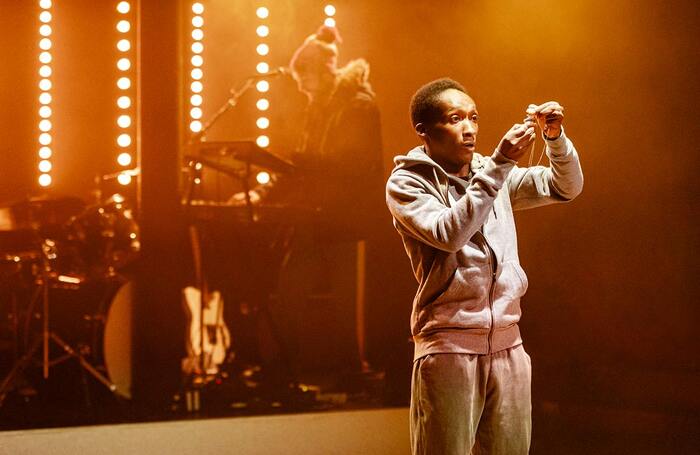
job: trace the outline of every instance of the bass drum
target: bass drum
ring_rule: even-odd
[[[116,276],[103,279],[88,281],[76,289],[51,289],[49,298],[50,306],[49,328],[77,351],[83,354],[87,361],[91,364],[115,386],[114,392],[121,397],[130,399],[132,379],[132,330],[131,315],[134,298],[135,287],[133,282],[120,276]],[[56,352],[51,353],[52,358],[59,357],[60,349],[56,348]],[[37,302],[36,310],[40,311],[41,302]]]

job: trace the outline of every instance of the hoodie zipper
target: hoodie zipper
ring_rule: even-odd
[[[491,278],[488,301],[491,323],[489,330],[488,337],[488,354],[492,354],[492,344],[493,334],[495,330],[495,318],[493,310],[493,295],[495,286],[496,278],[496,267],[494,267],[494,262],[493,251],[486,240],[484,235],[484,243],[486,247],[489,265],[489,269]]]

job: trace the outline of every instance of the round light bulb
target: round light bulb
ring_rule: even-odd
[[[39,163],[38,167],[39,171],[43,173],[47,173],[51,171],[52,167],[52,163],[50,161],[46,160],[41,160]]]
[[[191,96],[190,101],[191,105],[194,106],[201,106],[203,101],[202,96],[198,94],[195,94]]]
[[[41,159],[46,160],[50,159],[52,155],[52,151],[50,147],[45,146],[41,146],[38,153]]]
[[[195,14],[200,15],[204,12],[204,6],[203,4],[199,2],[195,2],[192,6],[192,10]]]
[[[128,90],[131,86],[131,80],[127,77],[122,77],[118,79],[117,84],[118,88],[124,90]]]
[[[39,20],[43,23],[47,23],[51,21],[52,17],[51,13],[48,11],[42,11],[39,16]]]
[[[38,182],[42,187],[46,187],[51,185],[52,181],[51,175],[47,174],[41,174],[39,177]]]
[[[201,67],[203,64],[203,57],[200,55],[194,55],[191,59],[192,66],[197,67]]]
[[[202,43],[200,42],[195,42],[191,45],[191,49],[194,54],[201,54],[203,51],[204,47]]]
[[[116,26],[117,31],[122,33],[126,33],[130,31],[131,27],[131,23],[127,20],[119,20]]]
[[[50,0],[40,0],[39,4],[40,8],[45,9],[51,8],[52,4],[52,1]]]
[[[203,75],[203,71],[199,68],[195,68],[191,71],[191,75],[192,79],[197,80],[198,80],[202,79]]]
[[[126,172],[122,172],[124,173],[119,174],[117,178],[119,184],[123,185],[125,186],[130,184],[132,179],[131,175]]]
[[[262,148],[268,147],[270,143],[269,137],[264,135],[262,135],[257,137],[256,142],[257,145]]]
[[[51,62],[52,61],[52,57],[50,53],[46,51],[44,51],[40,53],[39,57],[39,61],[44,64],[47,64]]]
[[[262,185],[268,184],[270,182],[271,178],[270,174],[268,172],[262,171],[257,174],[256,177],[257,182]]]
[[[128,153],[127,152],[123,152],[118,155],[117,160],[118,164],[122,166],[129,166],[132,162],[132,156]]]
[[[193,27],[200,28],[203,26],[204,22],[203,16],[197,15],[193,16],[193,17],[191,22]]]
[[[265,74],[269,72],[269,65],[265,62],[261,62],[257,64],[256,68],[257,72],[261,74]]]
[[[42,118],[48,118],[51,116],[52,112],[51,108],[48,106],[44,105],[40,107],[39,112],[39,116]]]
[[[43,91],[47,91],[51,89],[52,88],[52,84],[50,80],[48,79],[41,79],[39,83],[39,88]]]
[[[44,119],[39,122],[39,130],[43,132],[47,132],[51,130],[52,126],[52,125],[51,121],[47,119]]]
[[[261,25],[256,28],[256,34],[260,37],[267,37],[269,34],[269,27],[265,25]]]
[[[269,119],[265,117],[261,117],[256,120],[256,126],[260,129],[266,129],[269,127],[270,123]]]
[[[131,98],[127,96],[120,96],[117,100],[117,104],[119,108],[124,109],[128,109],[131,105]]]
[[[190,117],[193,119],[197,120],[202,118],[202,112],[201,108],[197,107],[195,107],[190,110]]]
[[[124,148],[130,146],[132,141],[130,135],[126,133],[123,133],[119,135],[117,139],[117,143],[119,146]]]
[[[47,38],[42,38],[39,43],[39,48],[43,50],[48,50],[52,47],[52,43],[51,39]]]
[[[195,81],[191,83],[191,91],[194,93],[198,93],[202,92],[203,88],[203,84],[199,81]]]
[[[327,17],[324,21],[324,25],[328,26],[329,27],[335,27],[336,23],[335,19],[331,17]]]
[[[40,94],[39,99],[40,104],[46,105],[51,103],[52,99],[52,98],[51,94],[47,92],[44,92]]]
[[[126,52],[130,50],[131,48],[131,42],[127,39],[122,39],[117,42],[117,48],[119,51]]]
[[[204,33],[202,29],[197,28],[193,30],[192,30],[191,34],[192,38],[196,41],[200,41],[203,39],[204,35]]]
[[[127,58],[120,58],[117,62],[117,66],[119,70],[124,71],[126,71],[130,69],[131,65],[131,61]]]
[[[266,111],[269,107],[269,101],[263,97],[256,102],[256,106],[258,110],[262,111]]]
[[[259,55],[264,56],[269,54],[269,46],[266,44],[262,43],[257,46],[256,51],[258,54]]]
[[[119,2],[116,8],[119,13],[125,14],[129,12],[130,10],[130,3],[127,1],[122,1],[120,2]]]
[[[196,133],[201,131],[202,127],[202,123],[200,121],[196,120],[190,123],[190,129],[191,131]]]
[[[269,17],[269,12],[268,8],[264,7],[260,7],[256,9],[256,14],[258,18],[264,19],[268,17]]]
[[[336,8],[332,5],[328,4],[330,5],[326,5],[324,9],[324,13],[328,16],[334,16],[336,12]]]
[[[131,126],[131,117],[128,115],[120,115],[117,119],[117,123],[119,127],[123,128],[127,128]]]
[[[264,93],[268,91],[270,87],[270,86],[269,82],[265,80],[261,80],[256,83],[256,88],[258,92]]]
[[[50,77],[52,73],[52,68],[48,65],[42,65],[39,70],[39,75],[44,78],[46,78]]]
[[[52,136],[48,133],[41,133],[39,137],[39,142],[41,145],[48,146],[52,141]]]

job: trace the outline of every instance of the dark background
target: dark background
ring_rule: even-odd
[[[386,173],[391,169],[391,158],[418,144],[408,121],[407,106],[414,89],[432,79],[447,75],[463,83],[477,104],[482,119],[477,148],[488,155],[511,124],[521,120],[526,105],[555,99],[566,107],[565,127],[580,154],[586,180],[583,194],[571,204],[517,214],[521,260],[530,280],[521,326],[526,346],[533,359],[534,450],[598,441],[612,449],[633,440],[660,451],[677,443],[697,445],[697,415],[700,408],[700,362],[696,332],[699,321],[697,271],[698,231],[695,226],[699,188],[693,179],[698,170],[698,50],[696,35],[700,13],[694,1],[617,1],[454,1],[432,2],[382,0],[378,1],[338,1],[336,18],[343,38],[339,62],[366,57],[381,113]],[[115,171],[115,22],[112,4],[75,0],[54,5],[54,184],[50,195],[70,194],[88,198],[93,175]],[[36,184],[37,84],[36,8],[31,2],[0,2],[0,101],[0,200],[8,201],[39,192]],[[385,250],[368,268],[384,285],[372,289],[368,319],[371,361],[385,369],[393,389],[389,403],[406,402],[411,346],[406,342],[410,309],[415,283],[397,235],[391,232],[387,215]],[[228,89],[256,70],[254,2],[206,1],[205,24],[205,119],[226,99]],[[321,1],[270,1],[271,67],[286,65],[296,46],[324,20]],[[291,80],[275,80],[271,94],[271,149],[285,155],[293,147],[303,100]],[[209,139],[235,139],[255,137],[253,92],[212,130]]]

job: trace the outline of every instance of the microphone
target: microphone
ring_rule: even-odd
[[[291,75],[292,73],[291,69],[287,67],[279,67],[275,69],[266,73],[258,74],[249,77],[248,79],[256,80],[260,79],[273,78],[275,77]]]

